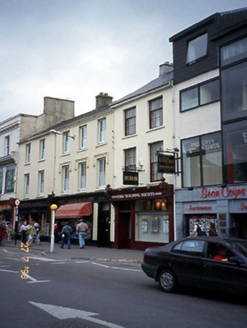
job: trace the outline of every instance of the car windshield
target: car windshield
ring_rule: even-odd
[[[245,241],[236,241],[230,242],[231,246],[235,249],[240,253],[246,257],[247,257],[247,240]]]

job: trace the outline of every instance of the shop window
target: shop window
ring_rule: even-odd
[[[189,65],[194,63],[199,59],[207,55],[207,45],[208,37],[207,33],[206,33],[202,35],[190,41],[189,40],[187,51],[187,58],[186,63],[189,64]]]
[[[158,172],[158,156],[157,152],[163,150],[163,142],[155,142],[157,143],[150,144],[150,164],[151,178],[151,182],[157,181],[162,179],[163,175],[163,174]]]
[[[150,123],[150,129],[152,129],[163,125],[163,101],[161,96],[160,98],[153,100],[149,102]]]
[[[125,136],[131,135],[136,133],[136,109],[135,107],[124,111],[125,117]]]
[[[148,213],[143,212],[145,213],[140,213],[136,214],[135,228],[135,232],[136,236],[135,237],[136,241],[149,242],[156,242],[169,243],[169,218],[168,213],[158,214],[154,212],[154,213]]]
[[[222,96],[222,117],[223,121],[226,121],[240,118],[247,117],[247,62],[246,62],[230,67],[221,71]]]
[[[183,176],[183,187],[219,184],[222,183],[222,154],[221,137],[220,133],[215,133],[187,139],[182,141],[182,154]]]
[[[183,90],[180,91],[180,110],[181,112],[201,106],[207,104],[217,101],[219,101],[220,97],[220,90],[219,81],[218,79],[216,80],[212,80],[208,82],[198,85],[195,87],[189,89]]]
[[[239,183],[247,181],[247,120],[243,120],[238,122],[227,125],[223,127],[224,153],[224,164],[225,182],[230,183]]]

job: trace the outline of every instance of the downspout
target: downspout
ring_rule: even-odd
[[[172,79],[169,83],[172,88],[172,131],[173,145],[173,149],[177,148],[176,141],[176,120],[175,109],[176,111],[175,104],[175,88],[173,82],[173,80]],[[174,211],[174,240],[176,240],[176,230],[177,232],[176,225],[176,203],[175,192],[177,188],[177,181],[178,175],[176,174],[178,173],[174,174],[174,188],[173,193]],[[177,169],[177,164],[176,167]]]

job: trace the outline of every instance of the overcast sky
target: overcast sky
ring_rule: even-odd
[[[119,99],[158,77],[159,65],[167,61],[172,62],[172,44],[168,42],[170,37],[188,27],[217,12],[222,12],[242,8],[247,6],[246,0],[0,0],[0,121],[21,113],[26,114],[39,115],[43,113],[44,96],[71,100],[75,101],[75,115],[79,115],[88,111],[95,109],[95,96],[101,92],[108,93],[115,100]]]

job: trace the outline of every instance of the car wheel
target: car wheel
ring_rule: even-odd
[[[166,292],[174,292],[176,287],[176,280],[175,276],[170,270],[166,269],[165,269],[160,272],[158,282],[159,280],[159,284],[162,290]]]

